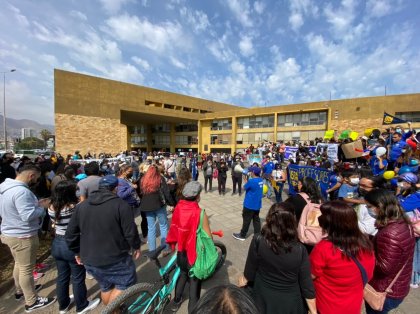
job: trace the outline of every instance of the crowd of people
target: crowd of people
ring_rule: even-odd
[[[8,152],[1,157],[0,192],[1,241],[9,247],[15,262],[13,274],[16,299],[24,299],[26,313],[52,305],[57,299],[37,296],[41,286],[35,284],[34,274],[40,234],[54,234],[51,251],[57,266],[56,292],[60,313],[66,313],[74,302],[77,313],[86,313],[99,305],[100,299],[88,300],[85,278],[95,278],[99,284],[102,301],[106,306],[137,281],[134,260],[139,258],[141,244],[147,244],[149,257],[161,246],[163,257],[176,250],[181,274],[170,309],[178,311],[185,286],[189,282],[189,312],[205,311],[203,307],[234,307],[244,301],[251,313],[277,313],[280,307],[284,313],[360,313],[365,284],[387,294],[383,309],[374,309],[366,302],[366,313],[386,313],[400,304],[408,294],[410,288],[418,288],[420,283],[420,191],[418,166],[420,146],[415,132],[409,124],[409,130],[397,127],[362,138],[363,155],[355,159],[347,158],[340,147],[352,140],[340,140],[337,157],[333,158],[325,152],[311,151],[305,143],[299,144],[293,159],[286,158],[287,147],[295,143],[265,142],[234,154],[215,153],[182,155],[136,152],[121,152],[116,158],[102,153],[99,161],[88,152],[83,158],[79,151],[65,158],[55,153],[48,158],[41,155],[33,160],[26,157],[16,159]],[[195,237],[200,220],[200,193],[213,193],[213,180],[217,182],[217,193],[223,198],[227,194],[226,183],[229,176],[232,181],[232,195],[243,196],[242,229],[232,236],[239,241],[245,241],[252,221],[254,236],[249,247],[245,268],[237,286],[245,287],[238,292],[234,287],[223,287],[226,295],[200,300],[201,280],[188,273],[196,259]],[[328,188],[324,191],[313,177],[300,177],[296,186],[287,188],[289,169],[293,164],[330,170]],[[260,214],[264,196],[272,202],[264,223],[261,227]],[[206,233],[211,236],[209,217],[204,215],[201,222]],[[217,305],[216,299],[235,298],[239,299]],[[306,237],[303,233],[309,230],[310,220],[312,237]],[[203,176],[204,186],[197,182],[201,172]],[[157,244],[157,224],[161,242]],[[71,281],[74,294],[68,293]]]

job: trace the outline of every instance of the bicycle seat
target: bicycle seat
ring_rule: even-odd
[[[149,251],[148,257],[152,260],[156,260],[160,254],[165,248],[165,246],[160,246],[160,247],[155,250],[156,251],[150,252]]]

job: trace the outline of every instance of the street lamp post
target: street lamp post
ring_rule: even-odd
[[[6,120],[6,73],[15,72],[16,70],[17,69],[12,69],[8,71],[4,71],[0,72],[1,73],[3,73],[4,82],[3,91],[3,108],[3,126],[4,142],[4,147],[6,152],[7,150],[7,139]]]

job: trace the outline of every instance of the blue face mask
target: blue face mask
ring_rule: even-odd
[[[377,217],[377,213],[371,208],[367,208],[368,212],[368,213],[372,218],[376,219]]]

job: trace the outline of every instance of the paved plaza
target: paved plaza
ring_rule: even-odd
[[[244,194],[240,197],[238,194],[232,195],[232,182],[228,176],[226,196],[219,196],[217,189],[217,180],[213,180],[213,191],[210,193],[202,193],[200,206],[206,210],[211,222],[212,231],[223,230],[225,235],[221,239],[215,236],[226,245],[228,253],[226,262],[223,268],[212,278],[204,282],[202,286],[202,294],[208,289],[217,285],[230,283],[236,284],[239,276],[243,270],[248,249],[252,236],[252,223],[248,238],[243,242],[235,240],[231,237],[232,232],[238,232],[242,224],[241,211]],[[143,255],[136,263],[137,269],[138,282],[156,282],[159,278],[156,266],[148,261]],[[43,287],[39,294],[43,296],[55,297],[55,286],[56,270],[53,259],[50,256],[45,262],[52,265],[51,269],[47,271],[45,276],[38,281]],[[412,289],[409,295],[394,313],[402,313],[407,314],[420,313],[420,289]],[[0,313],[24,313],[22,300],[19,302],[14,300],[14,290],[12,289],[0,298]],[[95,280],[86,280],[89,299],[99,297],[99,287]],[[263,206],[260,216],[263,224],[267,212],[272,202],[264,197]],[[34,313],[58,313],[58,303],[56,303],[46,310],[40,310]],[[178,313],[187,313],[187,300],[182,306]],[[100,313],[103,307],[101,303],[99,307],[90,313]],[[142,245],[142,252],[147,251],[147,245]],[[74,306],[70,309],[69,313],[76,313]],[[203,182],[202,172],[198,181]],[[184,292],[184,297],[187,298],[187,288]],[[283,195],[284,200],[287,196]]]

